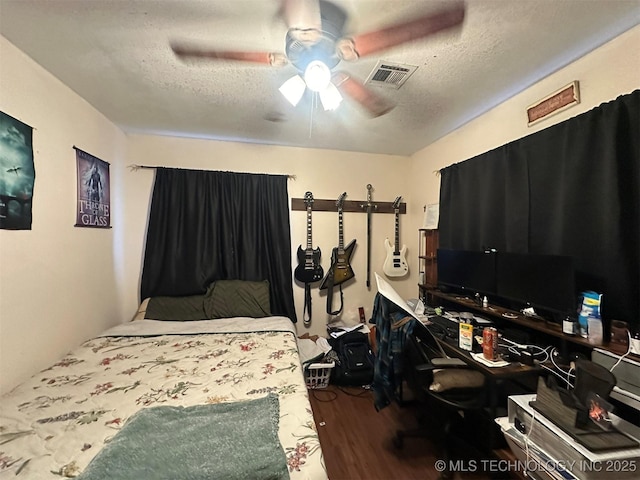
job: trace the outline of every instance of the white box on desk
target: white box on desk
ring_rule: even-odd
[[[571,473],[580,480],[609,480],[636,479],[640,478],[640,448],[613,450],[602,452],[593,452],[576,442],[567,434],[540,413],[535,411],[528,403],[536,398],[535,394],[510,396],[508,400],[508,424],[515,425],[516,417],[524,426],[527,439],[555,460],[571,467]],[[640,442],[640,428],[629,423],[612,414],[612,422],[617,429]]]
[[[624,357],[620,360],[621,356],[600,348],[595,348],[592,353],[592,361],[610,370],[615,366],[613,373],[616,378],[616,386],[610,396],[636,409],[640,409],[640,361],[635,357]]]

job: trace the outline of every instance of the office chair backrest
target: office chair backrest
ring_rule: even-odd
[[[437,341],[432,346],[429,340],[432,336],[426,328],[420,328],[416,327],[407,340],[405,347],[405,358],[404,376],[408,386],[418,398],[425,399],[429,397],[435,398],[441,404],[460,410],[470,410],[480,408],[485,402],[485,378],[482,373],[468,366],[466,362],[459,358],[450,358],[442,352]]]
[[[439,343],[436,338],[431,332],[428,328],[415,328],[413,334],[413,335],[417,340],[428,357],[428,359],[439,357],[448,357]]]
[[[431,358],[434,354],[421,339],[417,331],[419,329],[414,329],[414,333],[407,338],[403,354],[403,376],[408,386],[414,394],[424,399],[424,395],[423,386],[431,384],[433,378],[433,374],[431,370],[421,371],[415,367],[422,365],[427,365],[431,363]]]

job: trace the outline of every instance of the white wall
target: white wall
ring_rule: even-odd
[[[32,127],[35,171],[32,231],[0,231],[0,392],[5,392],[20,380],[47,366],[83,340],[120,321],[122,309],[115,270],[117,262],[114,249],[123,233],[118,223],[111,229],[75,228],[76,169],[74,145],[111,163],[112,199],[114,218],[120,217],[119,193],[126,142],[124,134],[88,104],[0,36],[0,110]]]
[[[599,105],[640,88],[640,26],[637,26],[566,67],[549,76],[517,95],[418,152],[412,156],[409,192],[412,200],[408,223],[416,230],[422,223],[422,211],[419,206],[439,202],[440,178],[434,172],[446,166],[460,162],[588,111]],[[581,102],[528,128],[526,112],[527,107],[575,80],[579,81]],[[411,244],[414,250],[417,245]]]
[[[409,166],[408,157],[283,147],[169,137],[135,135],[129,137],[128,163],[199,169],[294,175],[295,179],[289,180],[288,189],[290,198],[303,198],[306,191],[311,191],[316,199],[337,199],[342,192],[347,191],[347,200],[366,201],[366,184],[371,183],[374,188],[372,195],[373,201],[393,201],[398,194],[407,197],[406,176]],[[371,289],[366,288],[366,213],[344,212],[344,244],[355,238],[357,243],[352,260],[356,280],[344,287],[344,309],[339,318],[332,318],[326,314],[326,297],[324,291],[321,297],[316,284],[312,290],[312,323],[309,329],[302,326],[304,298],[304,288],[294,285],[294,291],[299,333],[325,334],[327,320],[352,324],[358,322],[358,307],[363,306],[368,320],[376,290],[373,272],[371,276]],[[153,170],[139,170],[125,175],[126,221],[127,241],[126,264],[132,266],[132,273],[141,265],[146,222],[153,179]],[[330,267],[331,249],[338,244],[338,217],[336,212],[314,211],[312,215],[313,246],[322,248],[322,267],[326,270]],[[388,236],[393,243],[395,220],[394,214],[374,214],[372,222],[372,271],[380,271],[385,258],[384,239]],[[290,216],[292,241],[292,269],[297,265],[296,253],[298,245],[306,246],[306,211],[292,211]],[[126,290],[130,293],[138,291],[138,275],[128,277]],[[403,282],[397,286],[401,293],[415,296],[415,287]],[[339,304],[339,295],[337,287],[334,294],[334,310]],[[401,228],[413,236],[413,230],[404,227],[404,218],[400,219]]]

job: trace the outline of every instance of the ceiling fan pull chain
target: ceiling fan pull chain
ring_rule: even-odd
[[[311,104],[310,111],[309,133],[309,139],[311,139],[312,135],[312,130],[313,116],[317,93],[315,92],[311,92],[312,94],[312,98],[310,104]]]

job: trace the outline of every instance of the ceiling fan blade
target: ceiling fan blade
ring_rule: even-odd
[[[176,56],[182,59],[202,59],[225,60],[231,60],[256,63],[267,64],[274,66],[281,66],[287,63],[287,58],[281,53],[263,52],[235,51],[216,50],[185,45],[177,43],[172,43],[171,47]]]
[[[350,97],[364,107],[371,117],[378,117],[387,113],[396,106],[392,102],[380,96],[368,88],[362,83],[345,72],[339,71],[333,74],[332,81],[338,90],[342,95]]]
[[[465,2],[456,2],[444,9],[407,22],[359,35],[354,36],[352,40],[356,54],[360,57],[381,51],[406,42],[426,37],[444,30],[461,25],[464,19],[466,10]]]
[[[302,42],[315,43],[320,37],[322,29],[322,21],[319,0],[280,0],[281,7],[280,12],[289,30],[290,35],[297,40]]]

